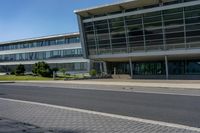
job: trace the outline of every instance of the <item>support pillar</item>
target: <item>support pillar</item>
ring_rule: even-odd
[[[99,63],[100,67],[101,77],[103,74],[103,68],[102,67],[103,63],[101,62]]]
[[[165,63],[166,75],[166,79],[169,79],[168,66],[168,58],[169,57],[165,56]]]
[[[114,75],[116,75],[116,67],[114,67]]]
[[[105,61],[103,63],[104,73],[107,75],[108,74],[107,69],[107,65]]]
[[[129,61],[130,65],[130,70],[131,78],[133,78],[133,70],[132,59],[130,57]]]
[[[89,73],[92,67],[92,61],[88,61],[87,64],[87,70]]]

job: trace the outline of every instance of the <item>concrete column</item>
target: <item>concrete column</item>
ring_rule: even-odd
[[[133,77],[133,70],[132,59],[130,57],[129,61],[130,65],[130,73],[132,79]]]
[[[165,62],[166,74],[166,79],[170,78],[169,77],[168,68],[168,58],[169,57],[165,56]]]
[[[107,66],[106,62],[103,62],[104,73],[107,74],[108,74],[107,70]]]
[[[114,67],[114,75],[116,75],[116,67]]]
[[[87,64],[87,71],[90,72],[90,71],[92,67],[91,68],[92,64],[91,65],[92,61],[88,61]]]
[[[102,62],[99,63],[100,67],[101,75],[103,74]]]

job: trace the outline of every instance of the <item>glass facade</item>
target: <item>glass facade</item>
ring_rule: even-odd
[[[49,39],[41,40],[30,41],[22,42],[7,44],[4,44],[0,45],[0,51],[6,50],[10,50],[21,49],[27,48],[42,47],[47,46],[60,45],[71,44],[76,43],[80,43],[80,38],[78,37],[73,37],[69,38],[63,37],[62,38],[58,38],[52,39],[54,38]]]
[[[164,62],[160,61],[156,61],[158,62],[139,62],[133,63],[134,70],[133,73],[135,75],[165,75],[165,66]]]
[[[83,26],[85,37],[86,46],[88,50],[88,55],[114,54],[119,53],[130,53],[140,51],[157,51],[166,50],[181,49],[200,48],[200,5],[194,5],[196,6],[191,6],[171,9],[152,12],[142,14],[132,15],[122,17],[118,17],[110,19],[96,20],[86,21],[83,22]],[[192,1],[190,0],[185,0],[185,2]],[[170,6],[170,3],[166,4]],[[178,0],[182,3],[183,1]]]
[[[54,64],[52,63],[49,64],[51,68],[66,68],[67,71],[72,72],[84,71],[88,71],[89,64],[82,57],[83,56],[82,49],[80,45],[70,46],[66,46],[65,50],[60,48],[59,47],[54,50],[52,50],[47,46],[66,45],[78,43],[80,44],[80,38],[78,34],[77,35],[67,36],[69,35],[63,36],[57,36],[50,38],[43,38],[34,40],[26,41],[21,41],[14,43],[9,43],[1,44],[0,47],[0,51],[8,50],[13,50],[20,49],[16,52],[8,51],[3,52],[6,54],[3,54],[0,52],[0,72],[10,72],[15,70],[17,65],[16,66],[13,62],[17,63],[18,65],[18,61],[24,62],[25,64],[26,72],[31,72],[32,70],[33,65],[31,64],[26,64],[32,62],[25,62],[28,61],[47,61],[51,59],[56,59]],[[40,49],[38,49],[32,52],[29,52],[25,50],[21,50],[21,49],[30,48],[34,48],[37,47],[46,47],[45,51],[40,51]],[[78,59],[83,59],[77,62],[71,62],[71,63],[68,61],[72,58],[69,57],[78,57]],[[56,60],[61,60],[59,59],[67,60],[65,61],[70,63],[56,63]],[[13,65],[8,65],[12,62]],[[1,65],[1,63],[4,64],[6,65]]]
[[[41,60],[50,59],[59,58],[76,57],[82,57],[82,49],[69,49],[65,50],[60,50],[48,51],[38,52],[22,53],[14,54],[0,55],[0,62],[13,61],[24,61]]]
[[[200,75],[200,60],[176,60],[172,61],[169,61],[168,64],[169,75]],[[165,63],[164,61],[147,61],[145,62],[133,62],[132,65],[134,69],[133,70],[133,74],[136,75],[164,75],[166,74]],[[116,73],[119,74],[130,74],[130,64],[127,62],[108,62],[107,65],[109,74],[114,74],[114,69],[116,69]]]

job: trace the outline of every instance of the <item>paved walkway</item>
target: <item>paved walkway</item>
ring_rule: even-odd
[[[170,133],[174,132],[179,133],[200,133],[200,129],[183,126],[179,125],[160,122],[156,122],[148,120],[144,120],[135,118],[126,117],[115,115],[108,114],[89,111],[83,110],[64,107],[50,105],[23,101],[7,99],[0,98],[0,117],[2,117],[14,120],[33,125],[46,129],[49,131],[56,131],[66,133],[131,133],[135,132],[140,133]]]
[[[9,119],[3,118],[0,117],[0,133],[52,133],[56,132],[56,131],[45,129],[32,125],[24,123]]]

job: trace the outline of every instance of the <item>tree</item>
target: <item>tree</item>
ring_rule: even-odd
[[[21,64],[17,66],[15,71],[15,75],[24,75],[25,71],[25,69],[24,65]]]
[[[37,75],[39,76],[46,77],[51,77],[52,75],[52,71],[47,63],[43,62],[39,62],[34,64],[32,72]]]
[[[57,73],[59,69],[56,67],[54,68],[52,68],[51,71]]]

